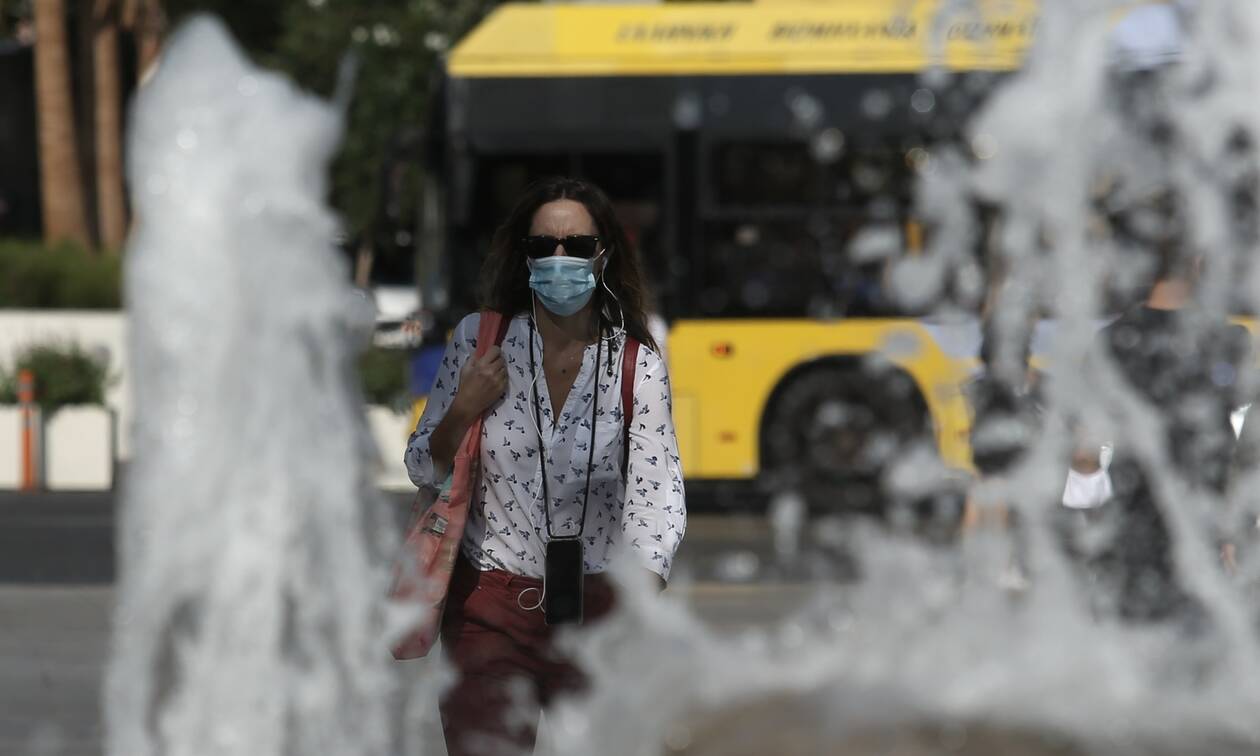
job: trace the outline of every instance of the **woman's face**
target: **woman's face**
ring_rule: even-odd
[[[587,209],[581,202],[569,199],[562,199],[549,202],[541,206],[534,214],[528,235],[533,236],[541,235],[550,236],[560,239],[575,235],[600,235],[597,225]],[[563,247],[557,245],[553,255],[565,255]]]

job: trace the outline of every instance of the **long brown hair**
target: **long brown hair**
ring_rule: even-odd
[[[596,313],[608,324],[617,324],[617,316],[604,317],[605,310],[614,311],[619,304],[628,334],[652,349],[657,348],[646,326],[645,311],[648,297],[643,282],[641,261],[637,250],[632,248],[607,196],[596,186],[580,179],[553,177],[536,181],[527,188],[504,222],[495,232],[490,253],[481,270],[480,303],[482,308],[496,310],[510,316],[530,311],[532,299],[526,257],[519,242],[527,235],[538,208],[550,202],[565,199],[579,202],[587,209],[595,223],[604,250],[605,264],[602,274],[604,282],[617,298],[611,303],[602,285],[597,285],[593,300]]]

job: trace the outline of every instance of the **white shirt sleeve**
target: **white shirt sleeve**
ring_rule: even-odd
[[[457,393],[460,372],[466,361],[475,351],[480,314],[473,314],[464,318],[456,327],[451,340],[446,349],[421,417],[414,432],[410,438],[404,456],[404,460],[410,479],[419,488],[439,489],[443,481],[434,480],[435,475],[429,444],[431,434],[445,415]]]
[[[685,531],[686,511],[682,472],[672,415],[672,399],[667,369],[660,356],[641,345],[636,365],[632,415],[628,419],[629,448],[622,530],[626,541],[644,566],[668,580],[674,557]]]

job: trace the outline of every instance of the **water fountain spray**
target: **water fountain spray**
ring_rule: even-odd
[[[369,441],[355,375],[356,358],[371,331],[372,308],[349,288],[346,266],[333,245],[338,223],[326,205],[327,166],[342,133],[340,110],[249,64],[217,21],[199,17],[182,27],[171,39],[158,71],[140,91],[132,113],[128,174],[138,221],[127,252],[126,291],[138,413],[134,461],[127,471],[120,520],[120,583],[105,694],[108,753],[118,756],[200,756],[363,755],[389,754],[387,645],[382,639],[386,530],[370,473]]]

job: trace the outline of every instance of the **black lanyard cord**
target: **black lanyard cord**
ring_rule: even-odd
[[[534,343],[535,329],[533,319],[530,317],[530,338],[529,342],[530,366],[533,410],[535,417],[535,426],[538,433],[539,454],[541,466],[546,532],[549,541],[557,539],[552,528],[550,514],[550,500],[547,483],[546,450],[541,432],[540,400],[537,389],[536,361]],[[597,351],[594,366],[595,387],[592,398],[591,428],[586,479],[581,514],[577,533],[568,538],[579,538],[583,536],[589,499],[591,470],[593,466],[598,399],[600,391],[599,380],[599,367],[602,356],[602,339],[597,339]],[[553,417],[553,428],[557,419]]]

